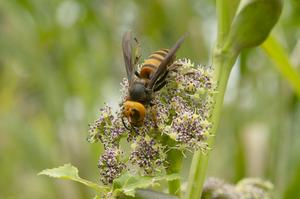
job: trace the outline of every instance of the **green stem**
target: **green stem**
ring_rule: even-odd
[[[214,97],[215,102],[215,106],[213,110],[212,119],[213,126],[211,131],[212,135],[208,140],[209,147],[213,147],[217,130],[219,124],[224,96],[226,89],[227,83],[230,73],[232,67],[236,60],[238,53],[233,52],[229,53],[224,51],[221,52],[215,51],[213,62],[213,67],[214,65],[216,71],[215,77],[217,81],[218,86],[217,88],[217,92]],[[209,150],[207,154],[204,154],[200,151],[196,151],[193,157],[192,163],[190,171],[187,192],[186,199],[197,199],[201,198],[202,190],[204,181],[206,176],[206,173],[210,152]]]
[[[224,41],[226,37],[230,26],[228,16],[228,11],[227,9],[223,9],[227,6],[227,2],[223,0],[217,0],[216,5],[217,16],[218,24],[217,23],[218,27],[217,44],[222,44],[222,41]]]
[[[216,0],[216,6],[218,22],[218,29],[217,42],[213,57],[213,66],[215,70],[214,78],[216,79],[218,87],[217,88],[217,92],[214,96],[214,100],[215,104],[212,115],[212,121],[213,125],[211,133],[213,135],[208,139],[208,143],[211,148],[213,148],[214,141],[217,130],[219,123],[222,108],[223,100],[226,89],[227,83],[230,73],[232,67],[235,62],[239,52],[233,52],[223,48],[230,26],[230,25],[239,3],[239,0],[235,0],[233,4],[227,4],[230,2],[226,0]],[[189,175],[186,197],[186,199],[200,199],[201,197],[203,185],[206,175],[210,151],[204,154],[200,151],[196,151],[193,157]],[[232,7],[228,7],[228,5],[232,5]]]
[[[170,150],[168,154],[168,161],[170,165],[167,170],[167,174],[179,173],[181,169],[183,156],[181,152],[177,150]],[[170,194],[178,196],[180,199],[181,195],[181,184],[180,179],[175,179],[177,180],[170,181],[168,182],[169,188],[169,192]]]
[[[216,0],[216,9],[218,25],[217,30],[218,28],[217,37],[217,47],[223,45],[229,32],[232,21],[235,15],[237,9],[239,5],[240,0]]]
[[[171,181],[168,182],[169,188],[169,194],[171,194],[179,197],[180,199],[181,195],[181,191],[180,190],[181,184],[179,179]]]

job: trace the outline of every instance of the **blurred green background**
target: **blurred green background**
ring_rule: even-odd
[[[65,0],[1,0],[0,5],[0,198],[90,198],[94,195],[89,189],[76,183],[53,179],[36,175],[41,170],[58,166],[69,162],[78,167],[82,177],[99,182],[97,163],[102,147],[98,144],[89,144],[86,140],[88,133],[88,123],[92,123],[97,117],[97,111],[107,102],[117,108],[120,99],[119,84],[125,73],[121,49],[121,36],[127,30],[133,30],[142,44],[143,59],[152,51],[164,47],[169,47],[185,32],[190,32],[189,36],[178,53],[177,57],[187,57],[197,63],[206,65],[211,63],[211,55],[216,35],[215,1],[179,0],[126,1],[106,0]],[[290,86],[261,48],[255,48],[242,53],[231,75],[224,103],[224,109],[216,146],[210,161],[208,176],[220,177],[233,184],[244,177],[257,176],[270,180],[275,184],[276,198],[300,198],[300,103]],[[282,15],[273,32],[283,46],[293,65],[300,72],[300,3],[296,0],[286,0]],[[188,161],[184,167],[183,176],[187,176]]]

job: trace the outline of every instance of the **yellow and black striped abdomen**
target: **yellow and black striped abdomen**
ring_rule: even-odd
[[[162,61],[168,53],[169,51],[169,49],[162,49],[157,51],[156,51],[149,56],[148,59],[145,60],[141,68],[140,73],[140,77],[146,79],[150,79],[150,78],[155,72],[159,66]]]

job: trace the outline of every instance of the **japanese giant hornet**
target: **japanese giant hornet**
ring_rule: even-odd
[[[123,105],[123,114],[122,121],[125,127],[130,130],[125,124],[123,119],[125,115],[132,128],[133,127],[139,127],[143,125],[147,106],[153,106],[152,100],[155,92],[158,91],[165,86],[167,82],[166,79],[168,72],[172,70],[176,64],[174,62],[175,58],[175,54],[184,40],[185,36],[182,36],[175,44],[171,49],[161,49],[152,53],[144,62],[141,66],[139,73],[136,67],[139,57],[134,57],[134,53],[132,47],[131,40],[132,42],[131,32],[126,32],[123,36],[122,47],[125,64],[129,86],[128,92],[129,94],[126,99]],[[137,39],[134,40],[138,43]]]

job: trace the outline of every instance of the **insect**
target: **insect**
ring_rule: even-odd
[[[128,95],[123,105],[123,114],[122,121],[124,126],[129,130],[131,130],[124,124],[124,116],[127,118],[132,128],[135,127],[139,127],[143,125],[146,112],[146,107],[153,106],[152,100],[156,91],[158,91],[165,86],[167,82],[166,79],[168,72],[175,68],[175,54],[184,40],[185,35],[180,38],[174,45],[171,49],[161,49],[152,53],[144,62],[141,67],[139,73],[136,68],[139,58],[137,55],[134,59],[134,53],[132,47],[132,39],[131,32],[126,32],[123,36],[122,43],[122,47],[126,70],[129,84]],[[137,39],[134,40],[139,44],[138,43]]]

